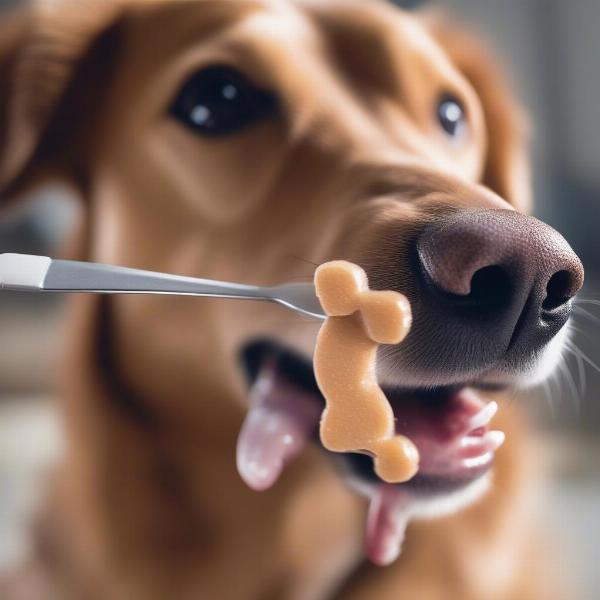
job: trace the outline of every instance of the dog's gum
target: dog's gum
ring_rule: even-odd
[[[399,344],[408,333],[411,323],[410,305],[403,295],[393,291],[370,291],[366,274],[358,265],[345,261],[332,261],[319,266],[315,273],[316,292],[327,318],[318,334],[314,357],[315,377],[326,402],[320,425],[320,437],[325,448],[338,452],[358,452],[373,455],[375,472],[383,480],[390,483],[400,483],[413,477],[418,469],[419,456],[415,445],[406,437],[395,434],[393,412],[384,393],[378,384],[376,374],[376,357],[378,344]]]

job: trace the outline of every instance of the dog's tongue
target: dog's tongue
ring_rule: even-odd
[[[251,488],[258,491],[267,489],[275,483],[288,462],[301,452],[313,434],[318,423],[322,407],[310,392],[293,385],[278,373],[273,364],[263,366],[260,375],[250,390],[250,407],[240,432],[237,447],[237,467],[241,477]],[[366,552],[373,562],[380,565],[390,564],[399,556],[409,516],[410,504],[410,495],[394,486],[381,484],[374,490],[371,500],[367,524]]]
[[[371,497],[367,521],[367,528],[365,550],[371,561],[377,565],[384,566],[391,564],[400,554],[405,532],[410,516],[410,507],[411,501],[408,494],[395,486],[385,484],[381,484],[374,491]]]
[[[286,464],[305,447],[319,421],[322,408],[309,392],[293,385],[278,373],[274,363],[264,365],[259,376],[250,391],[250,407],[240,432],[237,445],[237,467],[240,475],[250,488],[259,491],[267,489],[276,482]]]

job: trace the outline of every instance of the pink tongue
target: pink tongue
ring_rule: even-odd
[[[278,374],[273,364],[266,364],[250,391],[250,407],[240,432],[237,445],[237,467],[240,475],[250,488],[259,491],[266,490],[277,481],[285,465],[305,447],[319,420],[322,409],[311,394],[292,385]]]
[[[374,491],[371,499],[367,521],[366,552],[370,559],[377,565],[384,566],[391,564],[399,555],[410,515],[410,499],[407,493],[391,485],[381,484]]]

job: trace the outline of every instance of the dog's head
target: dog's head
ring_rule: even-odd
[[[493,452],[462,448],[454,460],[446,460],[458,439],[451,426],[460,420],[474,439],[487,428],[481,397],[489,390],[539,381],[557,366],[573,299],[583,281],[582,265],[563,238],[548,226],[524,214],[530,207],[524,121],[495,68],[471,40],[433,16],[407,14],[382,1],[280,2],[264,0],[124,1],[40,2],[0,48],[0,184],[12,195],[43,176],[64,176],[79,186],[87,212],[87,259],[202,276],[266,284],[311,277],[315,265],[330,259],[349,259],[365,267],[373,288],[398,290],[409,296],[415,323],[405,343],[380,352],[380,377],[396,410],[399,429],[416,438],[428,467],[407,486],[423,496],[446,494],[480,479],[492,464]],[[276,307],[219,301],[121,298],[114,300],[115,336],[122,369],[161,411],[176,410],[204,422],[226,411],[217,401],[175,409],[155,398],[178,386],[238,398],[242,395],[240,378],[231,377],[241,354],[251,382],[266,368],[275,371],[280,392],[319,400],[309,364],[317,326]],[[353,471],[364,482],[375,482],[368,459],[350,458]]]

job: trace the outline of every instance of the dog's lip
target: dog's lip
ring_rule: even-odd
[[[486,404],[482,395],[505,386],[470,381],[457,385],[404,389],[400,387],[383,387],[395,413],[397,432],[406,435],[413,440],[422,455],[419,474],[409,482],[400,485],[420,494],[438,494],[452,491],[469,484],[486,473],[492,465],[495,452],[505,438],[501,432],[489,430],[489,422],[495,411],[495,403]],[[248,344],[243,351],[243,362],[251,382],[260,381],[259,375],[266,364],[271,396],[263,393],[259,402],[267,402],[264,406],[249,411],[248,422],[254,419],[257,427],[262,427],[262,437],[271,441],[264,444],[261,460],[272,461],[273,453],[280,453],[268,476],[259,481],[251,482],[244,464],[255,468],[257,453],[238,453],[238,464],[241,474],[252,487],[263,489],[271,485],[279,475],[285,463],[310,440],[318,441],[318,421],[324,402],[313,377],[311,361],[269,339]],[[354,477],[369,485],[378,485],[380,481],[375,474],[370,457],[348,453],[336,457]],[[287,445],[275,435],[280,429],[288,426]],[[265,415],[270,410],[271,432],[265,430]],[[246,426],[239,440],[256,439],[257,433],[248,438]],[[251,398],[257,398],[256,384],[252,387]],[[243,456],[253,456],[249,463]],[[256,421],[258,413],[262,421]],[[268,451],[272,457],[264,457]]]

